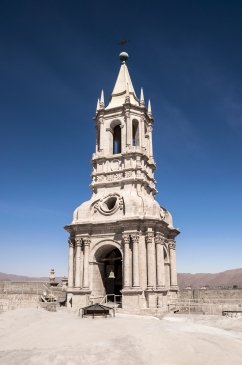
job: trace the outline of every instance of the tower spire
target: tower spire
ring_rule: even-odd
[[[100,108],[104,108],[105,107],[104,98],[104,91],[103,90],[101,91],[100,104],[99,102]]]
[[[140,99],[140,105],[143,106],[145,105],[144,96],[143,89],[141,86]]]
[[[97,101],[96,114],[100,108],[100,101],[98,97]]]
[[[150,99],[149,98],[148,104],[148,108],[147,112],[148,110],[148,115],[151,116],[152,116],[152,112]]]
[[[109,109],[121,106],[126,102],[127,96],[131,99],[129,102],[133,105],[139,106],[139,102],[135,93],[135,92],[129,73],[127,66],[127,61],[129,57],[129,56],[126,52],[122,52],[119,56],[120,58],[121,64],[118,76],[113,90],[111,95],[111,99],[106,109]]]

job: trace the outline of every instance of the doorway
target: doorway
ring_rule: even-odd
[[[96,254],[96,257],[98,264],[104,290],[106,295],[107,295],[108,301],[121,301],[122,294],[121,291],[123,286],[122,271],[122,257],[121,253],[118,248],[108,245],[100,248]]]

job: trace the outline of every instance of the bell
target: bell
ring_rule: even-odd
[[[115,279],[115,275],[113,270],[111,268],[108,278],[111,279]]]

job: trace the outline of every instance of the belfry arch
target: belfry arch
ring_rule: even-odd
[[[121,300],[121,291],[123,287],[123,279],[122,256],[122,251],[120,247],[116,242],[108,241],[104,241],[97,245],[94,249],[92,254],[93,258],[93,276],[92,274],[93,281],[92,285],[93,289],[92,297],[101,297],[108,296],[108,300],[113,301],[115,296],[119,296]]]

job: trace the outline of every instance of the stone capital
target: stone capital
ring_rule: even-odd
[[[162,233],[158,232],[157,232],[155,236],[155,243],[158,244],[164,244],[165,240],[164,235]]]
[[[175,250],[176,248],[176,242],[171,240],[169,243],[169,249]]]
[[[151,244],[153,241],[154,237],[154,233],[152,232],[146,232],[145,237],[145,238],[147,244]]]
[[[76,246],[81,246],[82,244],[82,238],[81,237],[77,237],[75,238]]]
[[[137,233],[133,233],[130,235],[131,237],[132,242],[139,243],[139,236],[140,238],[138,231]]]
[[[73,238],[69,238],[68,241],[69,247],[72,248],[73,248],[75,243],[75,239]]]
[[[123,234],[122,237],[123,244],[129,244],[130,242],[130,235],[128,234]]]
[[[91,241],[90,237],[82,237],[82,239],[84,246],[90,246]]]

